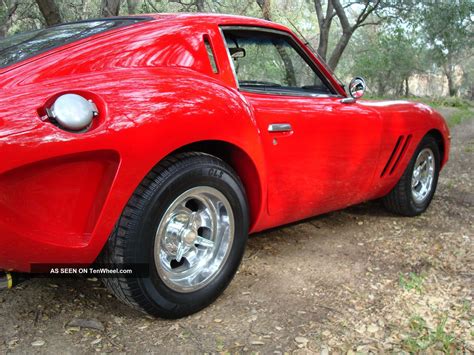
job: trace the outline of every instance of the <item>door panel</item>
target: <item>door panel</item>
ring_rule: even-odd
[[[261,133],[267,162],[268,182],[268,211],[280,224],[341,208],[360,201],[367,197],[378,158],[381,136],[381,124],[378,113],[357,103],[341,104],[341,98],[304,51],[288,34],[256,29],[224,28],[223,33],[239,88],[253,108],[255,117]]]
[[[268,206],[270,215],[281,215],[285,222],[289,222],[317,214],[345,207],[363,200],[367,195],[378,158],[381,135],[381,123],[377,114],[372,111],[357,104],[341,104],[339,98],[328,98],[296,97],[251,93],[245,93],[246,98],[254,108],[256,117],[262,136],[268,164],[269,183]],[[289,123],[292,128],[292,132],[268,132],[268,126],[276,123]]]

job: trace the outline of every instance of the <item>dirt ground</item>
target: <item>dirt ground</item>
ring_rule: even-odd
[[[212,306],[197,314],[181,320],[171,321],[147,317],[130,309],[113,298],[97,280],[33,279],[0,294],[0,352],[76,353],[93,352],[169,353],[194,352],[259,352],[264,353],[305,352],[363,352],[437,350],[449,352],[456,350],[474,352],[473,272],[474,204],[474,120],[468,120],[452,130],[453,142],[450,162],[441,175],[438,190],[431,206],[424,215],[414,218],[402,218],[386,212],[379,202],[371,202],[250,237],[244,261],[233,283]],[[83,327],[69,324],[72,320],[92,323]]]

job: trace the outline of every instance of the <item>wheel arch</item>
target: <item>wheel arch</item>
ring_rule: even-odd
[[[436,141],[439,149],[441,166],[445,166],[444,165],[446,161],[445,159],[446,155],[446,143],[442,134],[439,130],[435,129],[431,129],[431,130],[427,132],[425,136],[429,136],[433,137]]]
[[[166,156],[170,156],[178,153],[191,152],[200,152],[212,155],[222,160],[234,169],[242,182],[246,193],[249,206],[250,216],[250,230],[252,230],[258,220],[262,210],[264,201],[263,196],[263,192],[264,188],[261,174],[257,168],[257,165],[248,153],[240,147],[234,144],[225,141],[215,140],[205,140],[188,144],[177,149]]]

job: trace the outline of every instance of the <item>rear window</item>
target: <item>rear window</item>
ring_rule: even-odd
[[[23,33],[0,39],[0,68],[4,68],[11,65],[60,46],[109,30],[147,20],[149,18],[127,18],[123,19],[117,18],[116,19],[96,20],[64,24],[44,29]]]

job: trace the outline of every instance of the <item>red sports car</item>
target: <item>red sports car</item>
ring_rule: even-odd
[[[248,234],[381,197],[390,211],[413,217],[427,210],[436,188],[439,173],[448,160],[450,140],[447,124],[439,114],[424,104],[401,101],[357,101],[366,88],[362,78],[355,78],[346,90],[321,60],[286,27],[258,19],[220,15],[163,14],[95,20],[66,24],[0,39],[0,267],[9,281],[10,272],[30,273],[39,265],[113,265],[120,273],[104,278],[105,285],[121,300],[148,314],[174,318],[188,315],[209,305],[229,284],[242,258]],[[123,266],[145,265],[146,273],[130,278]]]

